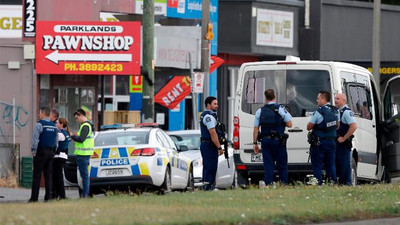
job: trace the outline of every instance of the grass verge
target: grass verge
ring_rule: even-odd
[[[234,190],[207,192],[200,191],[183,193],[176,192],[163,196],[151,194],[135,195],[126,195],[116,194],[108,197],[76,200],[68,200],[45,203],[23,204],[0,204],[0,224],[275,224],[306,223],[332,221],[357,220],[400,215],[400,186],[393,184],[378,184],[376,185],[363,185],[355,187],[325,186],[321,187],[315,186],[302,186],[269,188],[261,189]]]

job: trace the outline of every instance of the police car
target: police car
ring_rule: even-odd
[[[175,144],[167,134],[159,128],[153,127],[142,127],[136,128],[110,130],[97,132],[95,139],[95,149],[90,161],[89,171],[90,181],[90,192],[93,194],[104,192],[110,188],[114,189],[132,187],[142,187],[155,188],[163,192],[168,192],[175,189],[186,189],[188,185],[190,168],[191,162],[189,158],[179,154],[178,150]],[[81,180],[78,172],[78,182],[80,187],[82,187]]]
[[[203,161],[200,150],[200,137],[201,135],[200,130],[182,130],[180,131],[172,131],[168,132],[168,133],[177,146],[183,145],[188,147],[189,150],[181,153],[181,155],[184,155],[190,158],[192,162],[191,171],[191,181],[190,188],[198,187],[203,185],[202,181],[203,165]],[[226,159],[224,155],[219,156],[218,161],[218,166],[216,178],[216,187],[220,189],[233,188],[236,186],[235,171],[233,156],[233,148],[228,147],[229,163],[229,167]]]

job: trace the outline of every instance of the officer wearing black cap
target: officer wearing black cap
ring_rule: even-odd
[[[39,115],[40,120],[36,124],[33,133],[31,150],[34,158],[33,173],[33,178],[31,196],[29,202],[37,202],[39,193],[40,184],[42,171],[43,171],[45,180],[45,195],[44,200],[47,201],[51,199],[52,179],[52,170],[54,154],[57,147],[58,141],[58,132],[57,128],[54,123],[50,121],[50,108],[46,107],[41,107]]]
[[[219,124],[216,112],[218,108],[218,100],[214,97],[210,96],[205,99],[205,104],[206,110],[202,113],[200,118],[201,138],[201,143],[200,147],[201,153],[203,160],[203,180],[204,184],[203,189],[206,190],[211,190],[214,188],[214,184],[216,176],[218,164],[218,156],[224,154],[219,140],[223,133],[219,127],[218,123]]]
[[[322,165],[324,162],[327,178],[335,184],[337,180],[336,173],[335,160],[336,138],[336,130],[338,127],[339,115],[337,108],[330,104],[331,96],[330,92],[324,91],[320,91],[317,98],[317,103],[319,107],[312,116],[310,121],[307,125],[307,130],[312,130],[309,139],[311,146],[311,160],[314,176],[318,180],[318,184],[322,186]]]

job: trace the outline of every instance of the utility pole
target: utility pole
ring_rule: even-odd
[[[376,88],[379,96],[381,96],[380,87],[380,59],[381,61],[380,52],[380,37],[381,29],[380,31],[381,25],[381,0],[374,0],[373,21],[373,47],[372,68],[376,83]]]
[[[210,40],[207,40],[206,37],[208,30],[208,25],[210,21],[210,0],[202,0],[202,18],[201,47],[201,71],[204,72],[204,88],[202,97],[201,106],[204,107],[203,101],[209,96],[209,72],[210,64],[209,66],[210,56]]]
[[[154,122],[154,59],[154,0],[144,0],[143,3],[143,15],[142,19],[143,39],[143,53],[142,74],[144,78],[145,82],[143,82],[143,108],[142,123],[150,123]]]

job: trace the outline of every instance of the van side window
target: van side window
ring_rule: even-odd
[[[344,71],[340,73],[341,77],[342,87],[342,92],[346,94],[348,106],[351,108],[355,115],[361,118],[372,120],[372,113],[373,109],[372,104],[372,99],[371,92],[369,86],[369,81],[367,76],[349,72]]]
[[[244,80],[244,87],[242,95],[241,107],[243,112],[251,114],[255,114],[256,110],[265,104],[264,91],[269,88],[274,89],[277,96],[277,103],[282,104],[286,107],[293,117],[300,117],[311,116],[316,108],[316,99],[319,91],[324,90],[331,91],[330,74],[327,70],[300,70],[259,70],[246,72]]]
[[[348,103],[351,109],[353,110],[354,114],[362,118],[372,120],[372,112],[371,95],[370,91],[364,86],[362,85],[350,84],[347,89],[348,93]]]

